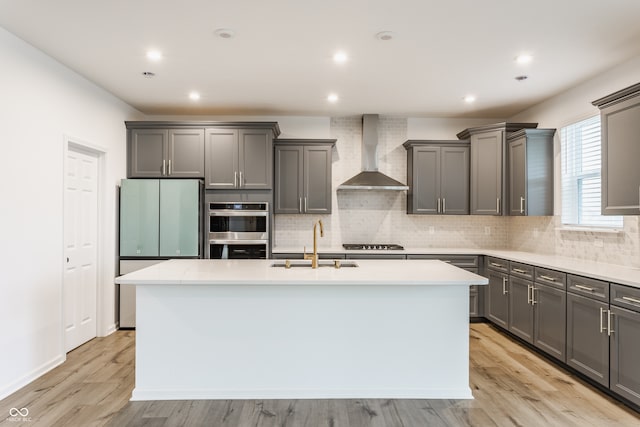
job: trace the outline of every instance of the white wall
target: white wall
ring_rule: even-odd
[[[625,216],[623,230],[619,233],[605,233],[590,231],[569,231],[561,229],[560,141],[559,132],[555,136],[554,151],[555,217],[509,218],[510,248],[518,250],[551,253],[569,257],[639,267],[640,263],[640,236],[638,216]],[[559,129],[568,124],[599,114],[599,110],[590,102],[636,83],[640,80],[640,57],[636,57],[533,107],[528,109],[509,119],[516,122],[538,122],[540,128],[554,128]]]
[[[105,268],[99,280],[102,288],[98,335],[105,335],[114,329],[114,285],[116,218],[116,185],[125,174],[125,149],[126,135],[123,120],[142,118],[141,114],[113,96],[4,30],[0,27],[0,104],[2,159],[0,178],[2,185],[0,233],[2,244],[0,251],[1,290],[0,331],[0,400],[65,358],[62,330],[63,223],[63,143],[65,135],[106,148],[105,224],[103,244],[99,251],[104,255]]]

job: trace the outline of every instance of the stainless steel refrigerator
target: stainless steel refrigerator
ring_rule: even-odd
[[[121,183],[120,191],[119,248],[119,274],[125,274],[171,258],[202,258],[201,232],[202,192],[203,186],[201,180],[183,179],[123,179]],[[135,328],[135,286],[121,285],[119,291],[119,328]]]

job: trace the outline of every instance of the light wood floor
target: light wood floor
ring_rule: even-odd
[[[0,402],[0,427],[63,426],[67,427],[104,426],[122,427],[131,426],[326,426],[330,427],[355,426],[411,427],[416,426],[606,426],[640,426],[640,414],[629,409],[590,387],[510,339],[487,324],[471,324],[471,360],[470,380],[475,400],[390,400],[368,399],[336,400],[176,401],[128,402],[133,385],[135,332],[119,331],[105,338],[98,338],[69,353],[67,362]],[[28,408],[30,421],[17,421],[7,418],[11,408]]]

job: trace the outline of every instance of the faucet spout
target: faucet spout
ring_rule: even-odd
[[[313,254],[308,254],[304,253],[304,259],[310,259],[312,262],[312,268],[314,269],[318,268],[318,262],[317,239],[317,229],[319,224],[320,232],[320,237],[324,237],[324,232],[322,220],[319,220],[313,224]]]

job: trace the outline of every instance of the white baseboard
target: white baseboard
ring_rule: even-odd
[[[57,357],[43,364],[26,375],[10,384],[4,385],[0,388],[0,400],[5,398],[14,393],[31,382],[48,372],[63,363],[66,359],[66,354],[62,354]]]

